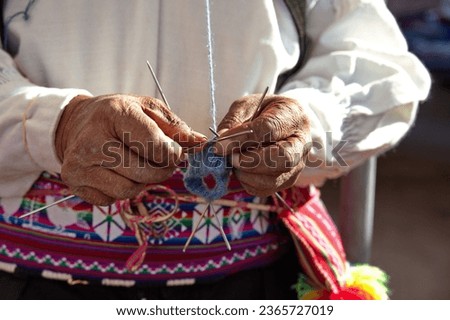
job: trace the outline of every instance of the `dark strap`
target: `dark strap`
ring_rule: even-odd
[[[307,52],[306,22],[306,0],[284,0],[286,5],[290,11],[291,15],[296,27],[299,38],[300,51],[300,55],[299,59],[296,64],[293,68],[285,72],[278,77],[276,89],[279,90],[282,85],[287,81],[287,79],[300,69],[303,65]]]
[[[0,0],[0,38],[1,42],[0,43],[3,43],[4,34],[4,18],[3,14],[4,8],[4,0]]]

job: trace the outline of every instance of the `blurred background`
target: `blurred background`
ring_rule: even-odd
[[[450,299],[450,0],[389,0],[387,5],[395,15],[412,51],[422,60],[432,73],[433,87],[428,100],[421,105],[415,125],[409,133],[397,147],[378,158],[373,242],[371,264],[378,266],[389,273],[393,299]],[[329,181],[322,190],[323,199],[331,212],[337,212],[339,205],[339,181]]]

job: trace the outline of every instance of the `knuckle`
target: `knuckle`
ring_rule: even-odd
[[[278,121],[272,117],[264,116],[266,117],[261,117],[256,119],[254,123],[254,132],[257,140],[261,142],[270,143],[276,141],[277,133],[280,127]]]
[[[173,127],[182,126],[186,126],[186,124],[174,113],[160,100],[155,98],[145,97],[141,97],[141,104],[143,108],[147,108],[151,110],[156,114],[158,114],[161,118],[165,119],[166,124]]]
[[[76,184],[74,180],[73,182],[73,175],[71,174],[71,170],[68,168],[63,166],[61,170],[61,177],[62,181],[70,187],[74,187]]]
[[[244,104],[248,104],[249,96],[245,96],[237,99],[232,103],[230,107],[230,111],[237,111],[242,109]]]
[[[161,109],[161,111],[163,115],[166,119],[169,126],[174,127],[183,127],[187,126],[179,117],[167,109]]]
[[[138,183],[134,183],[131,181],[127,180],[121,184],[116,184],[115,188],[112,191],[112,195],[117,199],[125,199],[132,198],[136,196],[144,189],[145,185],[143,184]]]
[[[140,182],[148,184],[150,184],[162,182],[166,180],[171,177],[176,169],[176,167],[160,167],[150,164],[149,167],[144,170],[141,176]]]
[[[270,176],[260,175],[255,175],[251,173],[245,173],[240,170],[236,170],[237,176],[241,182],[246,191],[253,195],[261,196],[265,196],[269,195],[274,192],[277,186],[277,180]]]
[[[158,183],[162,182],[166,180],[172,176],[174,171],[175,171],[175,168],[163,168],[165,169],[158,168],[160,169],[155,169],[152,173],[148,180],[147,183]]]
[[[280,145],[278,151],[280,155],[283,164],[285,168],[290,169],[291,169],[297,166],[301,161],[302,156],[302,152],[298,152],[297,148],[291,143],[286,141],[281,144]]]
[[[61,168],[61,178],[64,182],[70,186],[76,186],[81,179],[81,176],[83,176],[82,172],[84,171],[81,165],[73,159],[69,159],[65,160]]]
[[[250,186],[246,185],[248,186],[244,186],[244,189],[250,194],[259,197],[267,197],[274,193],[272,190],[263,189],[257,188]]]
[[[243,122],[241,115],[233,112],[234,113],[230,113],[230,111],[224,118],[221,122],[218,127],[218,130],[226,129],[230,129]]]
[[[289,188],[294,186],[301,171],[302,170],[296,170],[296,172],[291,173],[291,174],[286,180],[284,183],[280,185],[279,189],[281,190]]]
[[[114,202],[114,198],[112,198],[103,194],[103,193],[98,190],[94,189],[90,187],[86,187],[80,186],[82,187],[75,187],[71,189],[73,193],[74,194],[91,204],[102,206],[105,206],[110,205]]]
[[[250,169],[256,168],[260,166],[261,164],[261,158],[260,158],[258,153],[254,152],[245,152],[240,155],[239,160],[239,165],[241,168]]]
[[[181,147],[176,142],[172,141],[154,141],[153,148],[149,149],[149,153],[148,158],[152,163],[155,167],[164,168],[175,166],[179,162],[182,151]]]

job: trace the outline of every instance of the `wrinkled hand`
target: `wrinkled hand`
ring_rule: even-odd
[[[251,120],[257,108],[261,95],[251,95],[235,101],[218,127],[218,131],[221,136],[225,136],[244,131],[250,130],[254,132],[221,141],[216,143],[216,153],[220,155],[230,155],[235,174],[248,193],[258,196],[268,196],[293,185],[304,166],[305,161],[311,145],[310,128],[309,121],[302,108],[297,101],[286,97],[274,95],[266,96],[258,113],[252,121]]]
[[[64,110],[56,131],[55,144],[57,154],[62,162],[61,178],[69,187],[72,193],[93,204],[100,205],[107,205],[118,199],[132,198],[144,189],[146,184],[162,182],[170,177],[181,159],[182,151],[181,147],[190,147],[206,140],[203,135],[193,131],[160,101],[154,98],[125,95],[107,95],[98,97],[78,96],[73,98]]]

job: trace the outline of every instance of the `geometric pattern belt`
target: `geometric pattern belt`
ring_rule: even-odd
[[[135,199],[118,202],[110,207],[95,207],[75,198],[25,219],[18,218],[21,214],[43,205],[67,194],[67,190],[58,178],[47,174],[43,175],[24,198],[13,200],[2,199],[0,210],[0,269],[12,272],[24,270],[38,273],[44,277],[76,282],[126,286],[159,284],[172,285],[185,285],[220,277],[238,271],[269,263],[280,255],[287,238],[278,228],[280,220],[286,226],[295,245],[299,261],[305,274],[296,286],[300,297],[366,299],[386,298],[386,291],[384,284],[385,276],[378,269],[369,267],[355,268],[349,266],[338,230],[321,201],[319,191],[314,188],[290,188],[280,193],[285,202],[280,205],[275,197],[266,203],[246,193],[233,177],[228,186],[229,193],[210,205],[217,219],[208,216],[199,224],[202,215],[208,205],[204,199],[192,195],[184,188],[182,171],[177,170],[173,177],[163,184],[149,186],[147,190]],[[191,233],[194,225],[199,226],[186,255],[181,249]],[[223,242],[221,226],[232,247],[231,251],[227,250]]]

